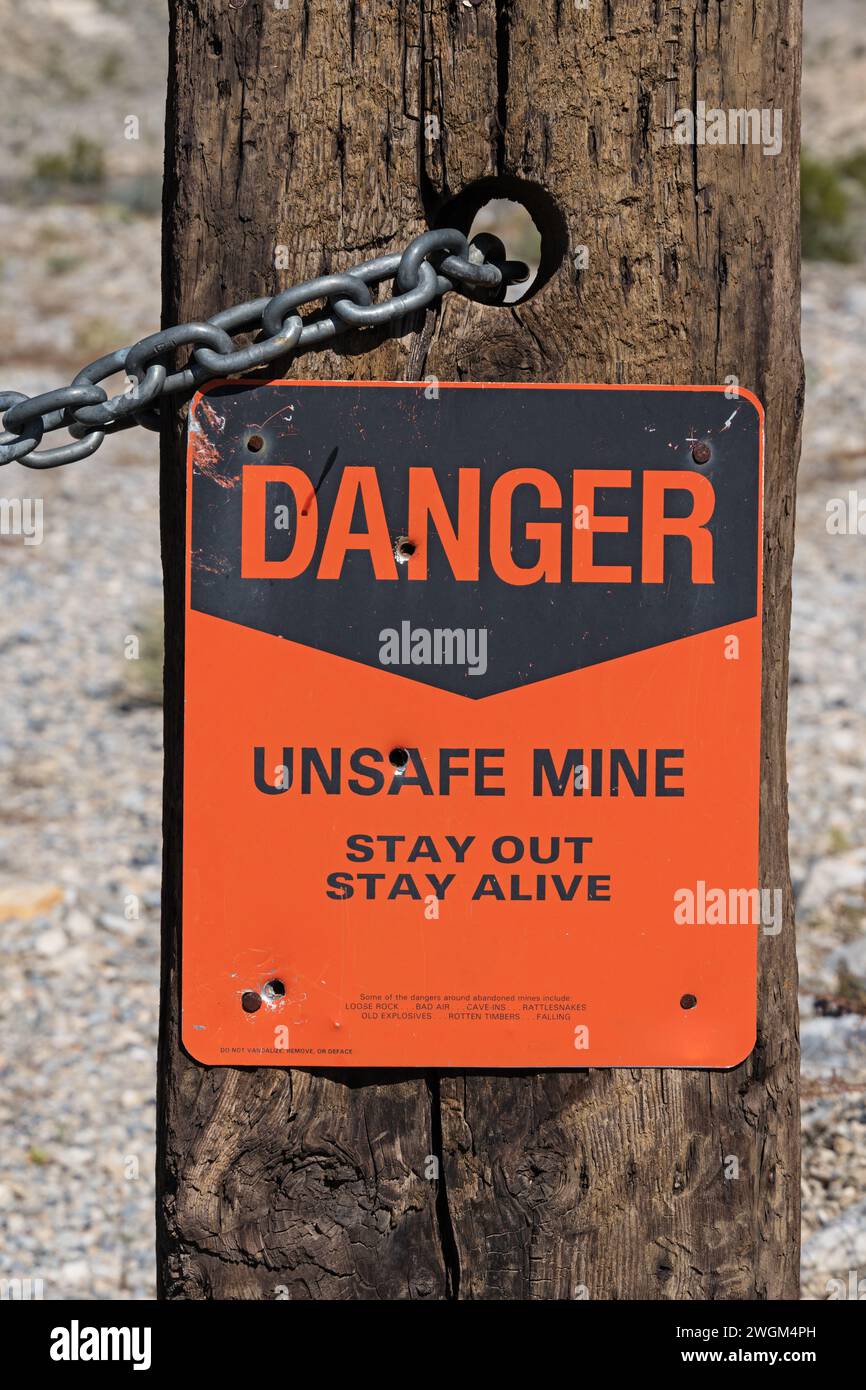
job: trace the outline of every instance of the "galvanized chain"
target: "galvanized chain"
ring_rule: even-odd
[[[93,455],[107,435],[137,425],[156,430],[161,426],[157,403],[170,396],[189,397],[206,382],[259,368],[281,357],[320,347],[348,330],[394,325],[452,290],[489,302],[502,302],[508,284],[527,278],[523,263],[506,261],[503,243],[484,233],[471,242],[457,229],[431,230],[415,238],[403,251],[372,259],[343,272],[323,275],[283,291],[222,310],[204,322],[186,323],[145,337],[133,345],[106,354],[79,371],[70,385],[31,397],[12,391],[0,392],[4,431],[0,436],[0,466],[16,461],[32,469],[52,468]],[[123,370],[132,381],[129,390],[110,398],[99,382]],[[44,434],[66,428],[74,441],[38,452]],[[165,359],[179,347],[192,346],[190,358],[181,370],[170,371]],[[393,280],[395,293],[375,300],[370,288]],[[304,321],[299,310],[323,299],[326,306]],[[238,348],[232,334],[258,334],[255,342]]]

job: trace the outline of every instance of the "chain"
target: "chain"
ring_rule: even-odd
[[[0,413],[4,429],[0,436],[0,466],[16,461],[32,469],[52,468],[90,456],[99,448],[106,435],[137,425],[158,431],[160,423],[159,403],[169,397],[188,398],[205,383],[268,365],[280,357],[320,347],[349,330],[393,326],[453,290],[488,303],[502,302],[508,285],[528,277],[526,265],[505,260],[505,248],[498,238],[482,233],[471,242],[455,228],[421,233],[404,250],[364,262],[344,272],[323,275],[283,291],[222,310],[205,321],[179,325],[145,337],[133,345],[106,354],[79,371],[70,385],[31,397],[12,391],[0,392]],[[131,381],[128,391],[110,398],[99,382],[123,370]],[[39,451],[45,433],[66,429],[74,442]],[[192,346],[186,366],[172,372],[164,359],[183,346]],[[375,299],[370,288],[393,280],[393,294]],[[322,299],[326,305],[305,320],[298,311]],[[255,342],[238,348],[232,334],[257,334]]]

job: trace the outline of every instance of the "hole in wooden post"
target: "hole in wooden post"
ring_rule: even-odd
[[[483,231],[497,236],[505,244],[507,259],[527,262],[531,273],[531,280],[509,286],[504,303],[510,305],[524,302],[535,295],[557,270],[565,255],[568,245],[568,232],[563,215],[550,195],[540,184],[510,176],[493,176],[473,182],[440,208],[434,221],[437,227],[455,226],[470,238]]]

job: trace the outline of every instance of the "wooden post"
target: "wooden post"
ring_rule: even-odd
[[[289,368],[308,377],[716,384],[734,376],[766,405],[765,590],[761,853],[763,885],[785,890],[786,922],[779,936],[761,936],[758,1045],[748,1061],[731,1072],[636,1070],[434,1075],[207,1068],[190,1061],[178,1043],[184,490],[182,418],[165,433],[162,468],[162,527],[167,605],[164,977],[159,1099],[158,1246],[163,1297],[261,1299],[545,1298],[772,1299],[796,1297],[798,1285],[798,1068],[795,955],[786,849],[785,709],[795,482],[803,392],[798,332],[798,202],[799,0],[653,0],[433,0],[234,0],[180,0],[172,9],[165,232],[165,322],[205,317],[225,305],[400,246],[433,222],[469,221],[481,193],[524,197],[544,234],[543,288],[521,308],[484,307],[454,296],[403,337],[381,337],[365,352],[356,336]],[[698,104],[781,111],[782,147],[776,155],[755,144],[675,144],[675,112]],[[426,1156],[441,1158],[441,1181],[425,1177]],[[286,273],[273,270],[276,245],[288,249]],[[588,267],[574,269],[580,246],[588,248]],[[493,182],[450,203],[483,178]]]

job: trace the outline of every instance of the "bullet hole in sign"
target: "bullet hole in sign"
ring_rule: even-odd
[[[395,547],[395,557],[398,563],[404,563],[414,555],[416,550],[416,545],[411,539],[405,536],[400,536],[396,542]]]
[[[262,999],[258,992],[254,991],[245,991],[241,997],[241,1006],[245,1013],[253,1013],[259,1010],[262,1004]]]
[[[264,440],[262,436],[258,434],[252,434],[247,441],[247,449],[252,452],[258,452],[262,450],[264,446]]]
[[[685,1010],[690,1010],[696,1007],[697,1003],[697,998],[692,994],[685,994],[681,997],[680,1004],[681,1008]]]
[[[408,765],[409,757],[407,750],[402,747],[396,747],[389,752],[389,762],[398,774],[402,773]]]

